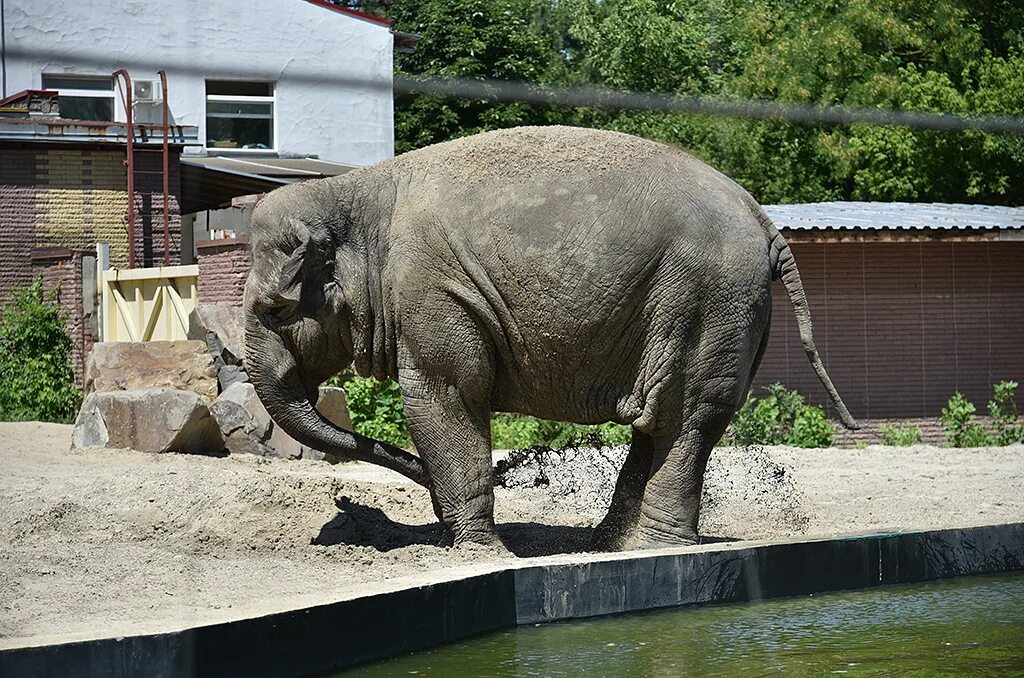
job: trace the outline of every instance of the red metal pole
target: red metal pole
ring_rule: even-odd
[[[128,206],[127,219],[128,247],[128,265],[129,269],[135,268],[135,232],[134,179],[134,160],[133,155],[134,139],[132,93],[132,85],[129,73],[124,69],[113,72],[112,77],[123,76],[124,86],[122,101],[124,105],[126,116],[126,129],[127,135],[126,154]],[[118,86],[122,84],[119,79]]]
[[[165,266],[170,266],[169,201],[169,145],[168,141],[169,129],[169,114],[167,98],[167,76],[164,70],[158,71],[161,81],[162,92],[163,130],[163,190],[164,262]]]

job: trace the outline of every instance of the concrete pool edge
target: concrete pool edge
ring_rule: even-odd
[[[950,577],[1024,571],[1024,522],[998,525],[913,532],[857,535],[815,540],[719,544],[651,552],[635,552],[573,559],[571,555],[529,560],[489,572],[300,609],[164,633],[80,641],[0,650],[0,676],[49,675],[74,676],[193,676],[212,675],[282,676],[324,673],[516,625],[558,621],[684,605],[737,602],[934,580]]]

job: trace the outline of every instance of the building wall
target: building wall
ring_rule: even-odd
[[[246,237],[201,242],[197,244],[199,272],[199,300],[202,304],[219,303],[242,306],[244,287],[251,265],[251,258]]]
[[[1024,333],[1024,242],[989,242],[851,243],[791,243],[811,308],[816,344],[832,380],[853,415],[860,418],[937,417],[953,392],[962,391],[983,413],[993,384],[1004,379],[1024,383],[1024,355],[1019,342]],[[755,381],[755,388],[777,381],[802,391],[813,403],[826,404],[826,396],[802,349],[793,312],[780,281],[774,284],[773,320],[769,346]],[[1018,394],[1018,404],[1024,406],[1024,394]]]
[[[318,154],[321,158],[361,166],[393,156],[392,56],[394,39],[387,26],[300,0],[258,0],[246,3],[242,12],[235,0],[184,0],[180,2],[156,3],[131,0],[115,3],[91,1],[69,3],[58,0],[7,0],[5,7],[6,42],[47,55],[21,58],[14,49],[7,57],[7,94],[41,86],[42,73],[108,74],[124,66],[136,80],[159,80],[156,71],[164,67],[168,74],[169,106],[173,123],[198,125],[200,140],[206,143],[205,79],[240,79],[276,82],[276,149],[283,153]],[[160,107],[139,104],[135,112],[141,121],[159,122]],[[348,83],[332,86],[314,77],[297,79],[299,72],[351,79]],[[74,52],[97,56],[101,63],[75,63]]]
[[[126,174],[123,149],[57,148],[41,143],[7,144],[0,151],[0,302],[7,298],[13,288],[30,283],[34,276],[30,259],[33,250],[44,248],[68,248],[76,250],[93,250],[97,242],[110,244],[111,265],[125,269],[128,264],[128,238],[125,223],[127,208]],[[161,153],[136,151],[136,250],[137,267],[159,265],[164,261],[162,176],[156,172],[162,169]],[[170,203],[170,263],[180,263],[180,218],[177,196],[180,192],[177,155],[173,153],[169,165]]]

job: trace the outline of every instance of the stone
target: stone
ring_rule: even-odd
[[[247,373],[243,367],[239,365],[225,365],[217,371],[217,377],[222,395],[232,385],[236,383],[245,383],[250,381]]]
[[[319,397],[316,406],[323,416],[338,427],[348,430],[352,430],[352,425],[349,413],[344,389],[337,387],[328,387],[322,386],[319,390]]]
[[[131,342],[104,342],[95,344],[87,360],[84,390],[86,395],[96,392],[122,391],[161,387],[192,391],[209,403],[217,397],[218,387],[217,376],[212,357],[207,353],[205,342],[180,340],[176,341]]]
[[[189,316],[188,339],[204,341],[218,369],[228,366],[241,366],[244,356],[244,314],[241,308],[225,304],[200,304],[193,309]]]
[[[275,425],[270,416],[259,400],[251,383],[237,382],[228,387],[210,407],[212,413],[224,438],[226,447],[231,454],[255,454],[261,456],[274,456],[274,451],[268,444]]]
[[[73,447],[88,447],[127,448],[145,452],[220,453],[225,447],[217,424],[202,397],[193,391],[165,387],[110,391],[99,391],[88,394],[80,409],[73,432]]]

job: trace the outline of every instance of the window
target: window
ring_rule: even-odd
[[[208,80],[206,84],[207,111],[206,116],[206,144],[208,148],[229,149],[274,149],[274,83],[261,82]]]
[[[59,104],[61,118],[98,121],[114,121],[114,85],[113,78],[108,76],[42,75],[42,89],[59,91]]]

